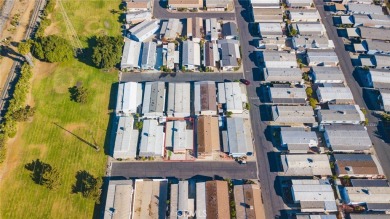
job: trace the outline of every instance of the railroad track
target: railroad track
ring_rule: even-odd
[[[20,67],[21,63],[18,61],[14,61],[14,62],[9,73],[0,96],[0,113],[1,121],[5,113],[5,111],[4,107],[7,100],[11,95],[12,97],[12,87],[11,85],[14,80],[16,77],[16,71],[15,71],[17,67]],[[26,40],[30,38],[36,26],[37,19],[39,18],[40,11],[44,8],[46,1],[47,0],[37,0],[36,4],[27,29],[24,37],[23,40]]]

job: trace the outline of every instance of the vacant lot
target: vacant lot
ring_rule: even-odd
[[[19,132],[16,138],[11,140],[8,147],[8,158],[0,171],[0,206],[1,218],[92,218],[94,207],[94,202],[84,198],[79,194],[72,194],[72,186],[76,181],[75,176],[77,171],[85,170],[96,176],[103,176],[105,171],[106,156],[104,150],[110,110],[109,101],[112,85],[117,79],[117,72],[103,72],[75,59],[66,63],[56,64],[41,63],[37,61],[34,70],[32,94],[29,98],[29,103],[36,107],[36,114],[32,121],[20,125]],[[101,34],[116,35],[120,34],[120,26],[118,22],[118,15],[111,10],[118,10],[120,0],[111,1],[105,0],[83,1],[63,0],[65,8],[71,21],[85,46],[89,37]],[[42,186],[36,184],[31,180],[29,171],[23,166],[36,158],[55,167],[60,171],[62,184],[58,191],[51,191]],[[68,88],[78,84],[83,84],[89,91],[89,102],[81,105],[71,101]],[[54,27],[48,27],[55,31],[60,30],[62,36],[66,37],[66,29],[58,6],[52,17]],[[97,144],[100,148],[99,153],[89,145]]]

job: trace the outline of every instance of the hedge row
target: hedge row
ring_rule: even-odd
[[[32,71],[30,66],[26,62],[21,69],[21,74],[19,79],[16,84],[12,99],[10,100],[8,108],[3,121],[0,127],[0,163],[4,162],[6,151],[6,142],[8,137],[13,137],[16,135],[17,127],[17,122],[14,117],[13,114],[25,108],[26,99],[30,88],[30,80],[32,77]]]
[[[51,20],[47,17],[49,14],[53,12],[55,5],[55,0],[48,0],[48,1],[42,14],[41,21],[37,30],[35,34],[35,38],[43,37],[45,29],[51,24]]]

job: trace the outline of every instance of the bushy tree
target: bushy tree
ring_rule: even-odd
[[[61,62],[70,60],[73,56],[73,51],[72,47],[69,42],[65,39],[59,36],[55,35],[49,35],[51,36],[43,37],[39,38],[35,41],[33,49],[33,54],[36,58],[49,62]]]
[[[101,68],[109,68],[114,67],[118,62],[119,64],[121,56],[122,52],[123,42],[123,37],[119,36],[118,37],[106,36],[101,36],[96,39],[96,45],[93,49],[92,60],[96,67]]]
[[[310,87],[306,88],[306,93],[308,97],[312,97],[313,91],[314,90]]]
[[[29,118],[34,116],[35,112],[35,108],[33,108],[27,105],[27,106],[16,111],[12,114],[13,119],[19,122],[22,121],[27,121],[28,119]]]
[[[18,46],[18,51],[23,55],[25,55],[29,53],[32,45],[32,41],[30,40],[29,40],[25,42],[20,42]]]
[[[88,93],[89,95],[88,89],[83,87],[84,86],[74,86],[70,88],[69,87],[70,96],[71,100],[76,102],[79,103],[86,103],[88,100]]]
[[[37,159],[32,161],[32,162],[25,165],[25,168],[31,172],[30,176],[35,183],[41,185],[42,185],[51,190],[54,190],[58,188],[61,184],[61,177],[59,171],[54,167],[47,163],[41,161],[41,160]]]
[[[73,189],[73,193],[81,193],[83,197],[94,200],[95,202],[99,204],[100,197],[101,191],[100,189],[102,185],[102,179],[99,177],[95,177],[91,174],[85,170],[81,170],[76,173],[76,181],[72,189]]]

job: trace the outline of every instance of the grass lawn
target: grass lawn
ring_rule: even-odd
[[[76,180],[75,176],[77,171],[85,170],[96,176],[103,176],[105,171],[106,156],[104,150],[110,110],[109,103],[112,85],[117,79],[117,72],[108,73],[100,71],[75,59],[66,63],[50,64],[37,63],[34,69],[34,74],[31,103],[36,106],[36,113],[32,121],[20,125],[17,139],[12,139],[8,146],[8,158],[5,165],[7,169],[0,184],[0,218],[92,218],[94,211],[94,202],[84,198],[79,194],[72,194],[72,186]],[[90,1],[62,0],[69,17],[85,46],[88,37],[100,34],[116,35],[120,34],[120,24],[117,19],[119,15],[110,13],[112,9],[118,10],[121,0],[96,0]],[[36,158],[55,167],[61,172],[62,187],[55,191],[51,191],[42,186],[35,184],[31,179],[28,171],[23,166]],[[70,101],[69,88],[80,81],[89,91],[89,102],[83,105]],[[66,29],[62,21],[62,16],[57,7],[52,17],[57,28],[65,38]],[[96,152],[87,142],[94,144],[100,145],[100,151]]]

